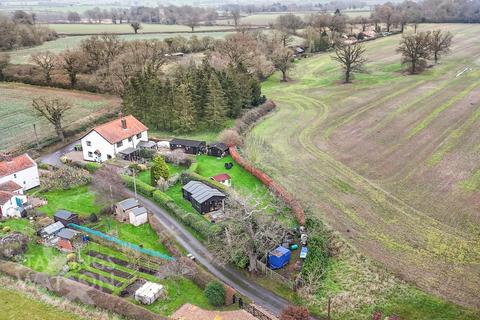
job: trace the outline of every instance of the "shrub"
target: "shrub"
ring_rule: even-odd
[[[92,213],[91,215],[90,213],[89,220],[91,223],[94,223],[98,221],[98,216],[94,213]]]
[[[141,158],[148,159],[152,159],[157,151],[150,149],[140,149],[139,151],[139,155]]]
[[[146,196],[150,197],[156,189],[156,188],[152,186],[137,179],[136,180],[136,184],[137,192],[138,192]],[[134,187],[133,177],[125,175],[121,177],[123,178],[122,179],[127,186],[127,187],[132,188]]]
[[[183,150],[179,149],[175,149],[175,150],[163,153],[165,157],[166,162],[174,164],[178,166],[180,165],[183,166],[188,167],[191,165],[193,157],[185,153]]]
[[[42,176],[41,183],[42,181],[42,187],[46,190],[64,189],[65,190],[85,185],[91,183],[91,176],[89,172],[83,169],[76,168],[69,166],[65,166],[57,170]]]
[[[3,233],[7,233],[11,231],[11,227],[10,226],[7,226],[3,227],[2,231]]]
[[[225,301],[225,289],[223,285],[217,281],[213,281],[208,283],[204,291],[204,295],[208,300],[210,304],[217,307],[220,306],[224,305]]]
[[[85,165],[85,169],[91,173],[93,173],[99,169],[100,169],[102,165],[98,163],[94,162],[89,162]]]
[[[242,145],[242,139],[240,135],[236,130],[232,129],[226,129],[221,132],[219,136],[219,140],[224,143],[228,146],[233,146]]]
[[[289,306],[283,310],[281,315],[280,320],[309,320],[310,317],[308,309],[304,307],[296,306],[290,305],[292,306]]]
[[[65,257],[67,257],[67,261],[72,262],[76,261],[76,254],[74,253],[70,253]]]
[[[169,177],[169,170],[164,158],[161,156],[155,156],[155,157],[152,162],[151,171],[151,178],[152,182],[151,183],[152,185],[156,185],[157,181],[161,178],[165,179],[166,181]]]
[[[80,268],[80,264],[76,262],[70,261],[72,262],[68,262],[67,264],[69,268],[69,271],[74,271],[79,269]]]

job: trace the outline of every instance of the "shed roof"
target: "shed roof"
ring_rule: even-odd
[[[57,236],[64,239],[70,240],[75,237],[78,233],[78,232],[72,229],[68,228],[63,228],[58,232]]]
[[[159,292],[163,290],[163,285],[152,282],[147,282],[144,284],[135,292],[135,296],[145,297],[147,298],[151,298],[155,297],[158,293]]]
[[[223,182],[231,179],[232,178],[228,175],[229,174],[223,173],[212,177],[212,179],[218,182]]]
[[[66,210],[59,210],[55,213],[54,217],[60,219],[64,220],[68,220],[77,215],[73,213]]]
[[[197,181],[190,181],[184,186],[183,187],[184,190],[190,193],[192,198],[199,203],[203,203],[211,198],[215,196],[224,197],[222,198],[226,197],[225,194],[216,189],[209,186],[201,182]]]
[[[95,131],[99,134],[110,143],[112,144],[116,143],[140,133],[148,130],[148,128],[133,116],[129,115],[123,118],[119,118],[101,125],[94,128],[92,131]],[[125,119],[126,123],[126,129],[122,128],[122,119]]]
[[[11,158],[9,161],[5,160],[0,162],[0,177],[4,177],[29,168],[34,166],[37,164],[27,155],[29,154],[24,154],[19,156]]]
[[[124,210],[129,210],[138,206],[138,201],[133,198],[129,198],[119,202],[116,204]]]
[[[135,207],[137,208],[133,208],[131,211],[135,216],[139,216],[147,213],[147,210],[143,207]]]
[[[181,145],[191,147],[199,147],[203,144],[207,144],[206,143],[205,141],[201,141],[184,139],[179,139],[175,138],[170,141],[170,145],[174,144],[175,145]]]
[[[139,142],[137,146],[143,148],[152,148],[156,146],[156,143],[153,141],[143,141],[143,140]]]
[[[19,190],[23,188],[18,184],[15,182],[11,180],[10,180],[0,184],[0,191],[4,191],[11,192]]]
[[[216,148],[223,151],[227,151],[228,150],[228,146],[225,144],[221,142],[217,142],[217,143],[212,144],[208,147],[212,148]]]
[[[48,234],[46,235],[51,235],[56,233],[60,230],[64,228],[64,225],[60,222],[56,222],[54,223],[49,225],[42,229],[42,232]]]

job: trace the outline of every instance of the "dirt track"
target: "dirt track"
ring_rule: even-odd
[[[415,282],[421,288],[459,304],[480,308],[480,236],[479,223],[480,187],[479,154],[480,113],[480,25],[448,25],[435,27],[450,29],[455,36],[452,55],[443,58],[440,64],[420,75],[412,76],[400,73],[400,57],[394,52],[400,36],[384,38],[367,44],[368,74],[358,75],[353,85],[338,85],[340,71],[327,54],[299,62],[291,76],[292,81],[286,84],[278,82],[278,76],[266,82],[264,92],[279,105],[278,110],[253,130],[252,135],[262,136],[273,148],[273,154],[262,159],[265,168],[303,203],[364,253],[380,262],[404,279]],[[473,69],[456,78],[456,74],[468,65]]]

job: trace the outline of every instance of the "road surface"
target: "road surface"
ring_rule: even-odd
[[[67,153],[71,151],[73,151],[75,145],[81,143],[79,142],[81,141],[77,140],[61,148],[54,152],[46,154],[36,159],[39,162],[43,163],[57,167],[61,167],[63,165],[60,160],[61,157]]]

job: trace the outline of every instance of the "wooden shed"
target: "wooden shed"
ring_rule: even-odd
[[[79,215],[65,210],[59,210],[55,213],[54,217],[54,221],[57,222],[61,222],[65,227],[69,225],[70,223],[79,224],[78,216]]]
[[[206,142],[204,141],[200,141],[184,139],[174,139],[170,141],[170,149],[172,150],[179,149],[183,149],[185,153],[197,155],[198,154],[203,154],[207,151]]]
[[[217,143],[215,143],[208,146],[208,149],[207,154],[211,156],[219,157],[223,157],[229,154],[229,148],[226,144],[219,142]]]
[[[193,208],[200,213],[203,214],[218,210],[224,210],[224,200],[226,197],[226,195],[218,190],[198,181],[189,181],[182,189],[183,193],[183,197],[191,203]]]

